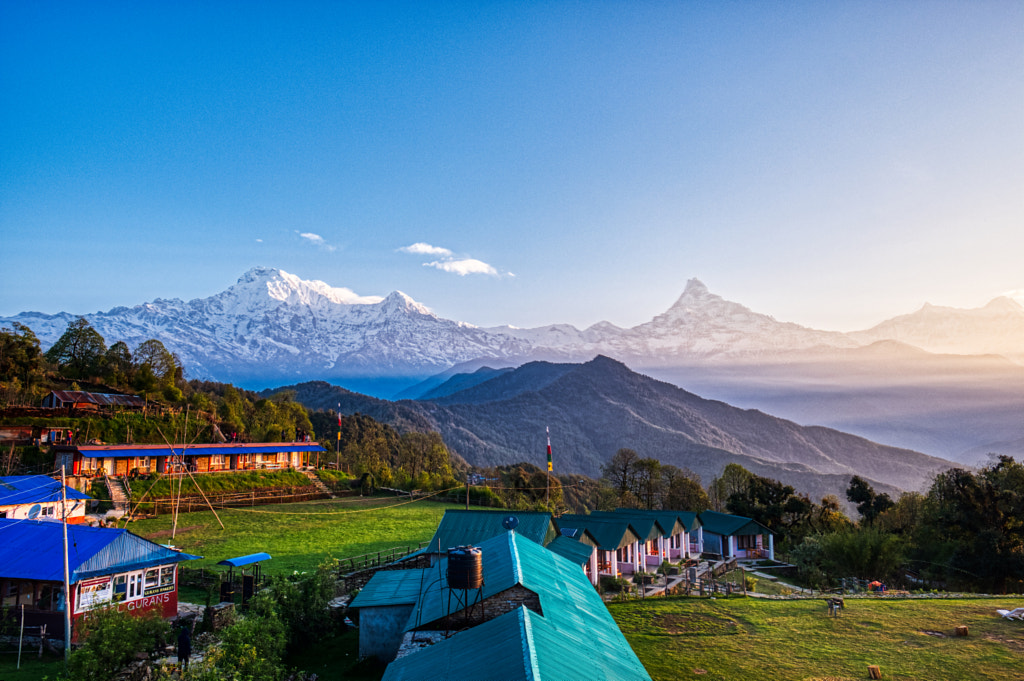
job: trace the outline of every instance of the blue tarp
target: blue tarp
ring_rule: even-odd
[[[29,504],[58,501],[61,499],[61,486],[60,482],[44,475],[33,475],[29,476],[12,476],[0,477],[0,506]],[[90,497],[68,486],[66,494],[68,500],[86,500]]]
[[[272,558],[269,554],[261,552],[239,557],[226,559],[219,562],[216,564],[221,565],[235,567],[239,567],[266,560],[270,560]]]
[[[68,559],[72,582],[96,576],[197,559],[202,557],[171,550],[122,529],[100,528],[68,524]],[[57,581],[63,581],[63,551],[62,522],[0,519],[0,578]]]

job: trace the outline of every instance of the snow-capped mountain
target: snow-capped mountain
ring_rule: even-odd
[[[995,354],[1000,355],[1024,365],[1024,306],[1009,297],[997,297],[983,307],[974,309],[962,309],[925,304],[920,310],[885,321],[870,329],[850,334],[854,338],[864,343],[887,339],[900,341],[934,353],[961,354]]]
[[[803,352],[844,351],[888,337],[911,343],[927,340],[940,350],[937,339],[950,338],[959,353],[978,345],[974,337],[994,322],[1006,327],[999,347],[1024,347],[1024,309],[1008,299],[999,299],[980,311],[959,311],[933,307],[856,334],[820,331],[776,320],[710,293],[700,281],[692,278],[674,306],[649,322],[625,330],[605,321],[581,331],[568,324],[529,329],[506,327],[483,328],[442,318],[398,290],[384,298],[359,296],[349,289],[333,287],[321,281],[306,281],[279,269],[257,268],[245,273],[234,286],[209,298],[187,301],[163,299],[85,316],[110,344],[121,339],[131,347],[154,337],[182,358],[190,376],[254,385],[301,379],[337,380],[355,377],[426,377],[462,363],[474,361],[508,365],[539,358],[582,362],[600,353],[642,366],[663,366],[697,361],[768,360]],[[32,328],[45,348],[56,341],[76,315],[24,313],[1,322],[19,322]]]

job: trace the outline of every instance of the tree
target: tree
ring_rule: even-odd
[[[109,381],[116,384],[128,383],[133,371],[133,366],[131,353],[126,343],[119,341],[109,347],[104,355],[103,361],[104,373]]]
[[[639,456],[635,450],[627,448],[620,448],[613,456],[601,469],[602,474],[617,491],[620,497],[624,497],[628,493],[632,493],[635,487],[636,470],[635,466]]]
[[[83,316],[68,324],[67,329],[58,340],[45,354],[47,360],[57,365],[63,374],[70,378],[89,378],[98,373],[101,367],[101,361],[106,351],[106,345],[103,338]]]
[[[663,489],[663,483],[661,469],[661,462],[653,458],[641,458],[634,463],[635,478],[634,483],[635,487],[634,493],[641,507],[649,510],[661,507],[661,500]]]
[[[846,495],[848,500],[857,504],[857,509],[863,520],[868,525],[872,524],[877,516],[892,506],[893,502],[887,493],[877,494],[869,483],[859,476],[852,476]]]
[[[969,583],[990,591],[1005,591],[1011,581],[1020,580],[1024,572],[1024,465],[1007,456],[1000,456],[997,461],[975,473],[961,469],[950,469],[937,475],[928,493],[919,548],[931,564],[942,563],[946,566],[944,578],[951,583]]]
[[[688,469],[682,469],[669,464],[663,464],[661,469],[664,485],[664,495],[661,508],[699,512],[710,509],[710,502],[707,494],[701,484],[700,477],[694,472]]]
[[[753,474],[737,463],[731,463],[726,465],[721,476],[712,480],[708,490],[708,494],[712,509],[718,511],[724,511],[728,500],[732,495],[746,490],[749,481]]]
[[[140,344],[134,352],[134,364],[136,368],[147,367],[163,383],[174,383],[178,378],[178,372],[180,368],[180,362],[175,355],[168,351],[161,341],[153,338]]]

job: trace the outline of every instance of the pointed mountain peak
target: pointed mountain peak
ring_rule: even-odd
[[[280,276],[282,272],[280,269],[263,266],[256,266],[247,271],[238,279],[237,283],[242,284],[269,281]]]
[[[709,291],[705,284],[697,278],[692,278],[687,281],[687,284],[682,295],[701,296],[707,295]]]
[[[385,310],[392,311],[397,311],[414,312],[425,315],[431,316],[435,316],[431,310],[425,306],[419,303],[403,292],[396,290],[389,294],[383,301],[383,306]]]

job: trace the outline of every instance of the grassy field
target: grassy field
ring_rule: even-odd
[[[839,681],[868,678],[867,665],[877,665],[887,681],[977,679],[1024,679],[1024,623],[999,618],[995,608],[1024,607],[1024,599],[1010,597],[998,599],[932,600],[889,600],[847,599],[845,612],[836,618],[829,617],[822,600],[767,600],[750,598],[708,599],[669,598],[608,604],[609,609],[653,679],[712,679],[753,681],[782,679]],[[955,626],[968,625],[969,637],[954,637]]]
[[[179,514],[176,533],[171,537],[172,516],[168,515],[129,523],[128,530],[159,543],[172,543],[186,552],[204,556],[203,560],[190,562],[190,566],[211,566],[223,559],[265,551],[274,558],[262,565],[266,572],[307,571],[313,569],[326,557],[343,558],[401,546],[414,546],[431,538],[446,508],[459,508],[459,505],[422,500],[413,503],[394,497],[351,497],[340,499],[233,509],[217,509],[225,530],[221,528],[211,511]]]

